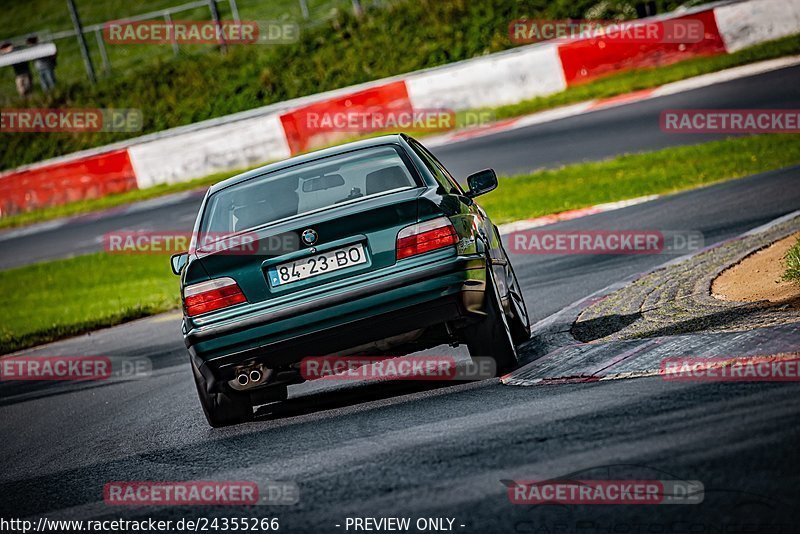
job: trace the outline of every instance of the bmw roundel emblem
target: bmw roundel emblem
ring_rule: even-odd
[[[307,229],[302,232],[301,237],[303,242],[307,245],[312,245],[316,243],[318,239],[318,233],[312,229]]]

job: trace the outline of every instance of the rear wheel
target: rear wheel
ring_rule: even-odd
[[[508,288],[508,306],[511,314],[510,323],[511,332],[514,343],[518,345],[530,339],[531,331],[527,308],[522,295],[522,291],[511,263],[506,255],[507,264],[506,267],[506,277]]]
[[[199,399],[208,423],[213,427],[221,427],[246,422],[253,419],[253,407],[247,395],[231,393],[208,393],[206,380],[193,364],[190,364],[192,368]]]
[[[487,279],[484,310],[486,316],[474,326],[465,329],[464,335],[470,354],[473,358],[478,357],[491,357],[495,360],[498,375],[504,374],[516,366],[518,358],[508,319],[506,318],[491,268],[487,268]]]

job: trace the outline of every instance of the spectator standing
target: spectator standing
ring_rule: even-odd
[[[42,89],[46,93],[51,91],[55,86],[55,76],[56,56],[52,55],[34,60],[34,66],[37,71]],[[27,44],[31,46],[36,46],[38,43],[38,39],[36,36],[32,36],[27,39]]]
[[[22,97],[28,96],[31,92],[32,87],[30,67],[28,62],[24,62],[20,63],[17,63],[12,66],[15,76],[16,87],[18,94]],[[15,49],[11,43],[4,43],[0,48],[0,50],[3,54],[12,52]]]

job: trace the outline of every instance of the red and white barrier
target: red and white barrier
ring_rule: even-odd
[[[566,86],[556,46],[552,44],[522,47],[495,54],[484,56],[429,70],[410,74],[406,80],[409,95],[415,108],[444,108],[458,110],[505,105],[564,90]]]
[[[0,217],[33,209],[64,204],[85,199],[97,198],[110,194],[120,193],[138,188],[137,180],[127,150],[123,149],[73,159],[56,163],[46,163],[0,174]]]
[[[280,119],[285,137],[293,155],[317,147],[332,143],[349,134],[329,125],[319,125],[319,119],[342,113],[350,113],[378,109],[386,111],[409,111],[413,109],[408,93],[405,81],[401,80],[379,85],[334,98],[299,107],[281,115]]]
[[[572,86],[587,82],[597,78],[631,69],[663,66],[696,56],[721,54],[726,52],[723,41],[716,24],[713,9],[678,17],[672,20],[701,21],[704,29],[703,39],[697,42],[682,43],[668,42],[648,42],[634,43],[604,38],[573,40],[558,45],[558,52],[567,86]]]
[[[139,188],[145,188],[164,183],[174,183],[202,177],[213,173],[253,167],[264,162],[285,159],[291,155],[278,114],[271,114],[219,124],[213,127],[196,129],[173,136],[159,138],[146,142],[132,145],[128,149]]]
[[[700,20],[705,30],[701,41],[689,43],[620,42],[598,37],[538,43],[427,70],[315,95],[131,140],[124,143],[71,155],[0,174],[0,215],[133,189],[194,179],[218,172],[247,168],[268,161],[278,160],[338,140],[343,134],[324,127],[313,126],[309,117],[358,110],[396,111],[441,108],[455,110],[504,105],[555,93],[589,80],[630,69],[664,65],[696,56],[728,53],[769,40],[800,33],[800,0],[748,0],[740,2],[715,4],[650,19],[655,20]]]
[[[727,52],[730,53],[762,42],[792,35],[797,33],[800,26],[800,0],[753,0],[722,5],[713,9],[714,15]]]

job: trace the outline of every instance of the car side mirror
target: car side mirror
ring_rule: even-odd
[[[467,177],[467,182],[469,189],[466,193],[466,196],[473,198],[491,191],[497,188],[498,182],[496,174],[493,169],[486,169],[473,174]]]
[[[188,262],[188,253],[184,252],[172,255],[170,259],[171,265],[172,270],[175,275],[179,275]]]

